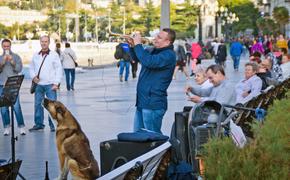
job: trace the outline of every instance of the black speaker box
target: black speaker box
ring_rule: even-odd
[[[7,164],[0,166],[0,179],[9,180],[7,179],[12,180],[16,180],[16,177],[17,175],[22,162],[21,160],[17,160],[14,164],[14,173],[16,174],[12,174],[12,163],[8,164]]]
[[[184,112],[175,112],[175,120],[172,127],[171,132],[170,142],[171,142],[173,150],[173,159],[177,161],[183,161],[181,160],[187,161],[188,159],[189,150],[188,137],[188,120],[189,114],[188,110]]]
[[[101,175],[103,175],[124,164],[131,160],[132,160],[159,146],[165,142],[165,141],[143,142],[135,142],[119,141],[115,139],[113,140],[105,141],[100,143],[100,157],[101,171]]]

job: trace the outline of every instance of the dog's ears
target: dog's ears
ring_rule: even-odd
[[[56,110],[57,113],[64,114],[64,112],[62,108],[61,107],[57,107]]]

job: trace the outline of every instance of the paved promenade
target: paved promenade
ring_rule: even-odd
[[[99,144],[103,141],[116,138],[117,134],[121,132],[128,132],[132,130],[133,119],[135,108],[136,87],[137,79],[131,79],[131,74],[128,82],[120,83],[118,79],[118,69],[115,67],[108,67],[99,69],[87,70],[82,73],[78,73],[76,77],[75,91],[66,92],[65,87],[64,77],[61,85],[61,89],[58,94],[58,99],[66,105],[79,122],[83,130],[87,136],[90,142],[91,148],[100,165],[100,160]],[[44,179],[45,171],[45,161],[49,161],[49,175],[51,179],[58,177],[59,170],[57,152],[55,144],[55,133],[49,130],[47,118],[45,119],[46,129],[42,132],[35,132],[31,133],[27,131],[27,135],[23,136],[19,136],[18,128],[16,128],[16,133],[18,137],[16,144],[16,159],[21,159],[23,162],[20,171],[23,176],[29,180],[35,180]],[[183,92],[185,84],[193,84],[193,79],[186,81],[183,74],[177,73],[177,80],[173,80],[168,92],[168,97],[169,105],[168,110],[164,117],[162,129],[164,134],[169,135],[174,118],[174,113],[182,110],[185,105],[190,105],[191,103],[186,101],[186,97]],[[25,79],[21,88],[20,97],[27,130],[33,126],[33,114],[34,110],[33,103],[33,96],[29,93],[30,79]],[[3,136],[3,127],[0,125],[0,159],[9,159],[11,156],[10,136]],[[230,58],[227,63],[226,73],[233,84],[239,80],[243,73],[243,65],[246,60],[241,60],[240,72],[234,72],[232,66],[232,62]],[[204,60],[202,63],[206,66],[214,62],[211,60]]]

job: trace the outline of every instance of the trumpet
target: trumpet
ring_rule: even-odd
[[[133,36],[132,38],[132,36],[118,33],[109,32],[109,34],[108,32],[109,36],[113,36],[122,38],[127,39],[132,39],[134,37],[134,33]],[[148,37],[141,37],[142,43],[144,43],[148,42],[148,43],[152,42],[153,38],[152,39]]]

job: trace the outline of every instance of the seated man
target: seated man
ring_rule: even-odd
[[[209,80],[213,85],[214,86],[206,89],[202,89],[201,87],[192,87],[190,86],[186,87],[186,93],[187,93],[191,92],[193,95],[189,97],[189,100],[196,103],[200,103],[206,101],[216,101],[221,104],[230,104],[232,101],[233,89],[230,85],[228,81],[226,79],[224,70],[221,65],[217,65],[216,64],[208,67],[206,71],[206,74]]]
[[[262,82],[262,90],[265,90],[268,86],[273,85],[275,86],[276,85],[280,82],[279,81],[273,78],[273,75],[270,70],[272,69],[272,61],[269,58],[265,59],[259,64],[259,68],[258,73],[255,74],[260,78],[261,78]]]
[[[256,74],[258,71],[258,65],[254,62],[250,62],[245,64],[245,78],[240,81],[235,87],[236,97],[236,103],[241,103],[243,104],[247,102],[253,98],[260,94],[262,87],[262,80]]]

